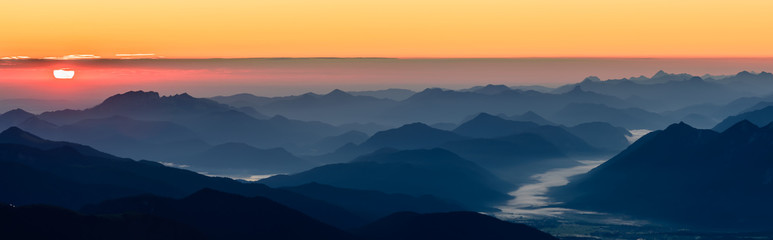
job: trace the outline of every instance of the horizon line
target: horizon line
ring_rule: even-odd
[[[425,59],[478,59],[482,60],[489,59],[773,59],[773,56],[680,56],[676,57],[672,56],[533,56],[529,57],[525,56],[523,57],[161,57],[139,58],[129,58],[101,57],[91,58],[69,59],[57,59],[49,57],[37,58],[28,57],[24,58],[8,58],[4,59],[0,58],[0,61],[82,61],[105,60],[238,60],[261,59],[271,60],[272,59],[280,60],[285,59],[318,59],[322,60],[327,59],[361,59],[365,60],[370,59],[418,59],[416,60]]]

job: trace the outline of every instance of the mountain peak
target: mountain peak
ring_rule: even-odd
[[[328,97],[333,97],[337,98],[346,97],[352,97],[353,95],[339,89],[334,89],[334,90],[323,96]]]
[[[601,82],[601,79],[599,77],[595,76],[590,76],[588,77],[587,77],[582,81],[583,83],[590,82]]]
[[[20,108],[16,108],[16,109],[11,110],[4,113],[2,115],[35,115],[33,114],[28,112]]]
[[[745,119],[735,124],[723,132],[723,134],[740,133],[751,133],[756,131],[759,130],[759,127],[748,120]]]
[[[36,143],[46,142],[47,141],[35,135],[25,131],[19,128],[14,126],[15,127],[10,127],[1,133],[0,134],[0,142],[7,143],[11,143],[20,144],[27,143],[31,142]]]
[[[748,71],[742,71],[736,74],[737,77],[749,77],[755,75],[753,74]]]
[[[21,109],[17,108],[18,109],[11,110],[7,112],[0,115],[0,121],[2,121],[14,123],[18,123],[35,116],[34,114],[25,111]]]
[[[575,85],[571,91],[567,92],[569,94],[574,94],[583,93],[585,92],[579,84],[578,84],[576,85]]]
[[[196,98],[190,95],[186,92],[185,92],[181,94],[172,95],[174,96],[170,96],[167,98],[171,98],[186,99],[191,99]]]
[[[130,91],[125,93],[113,95],[102,102],[101,106],[108,105],[122,105],[126,104],[137,105],[152,102],[160,99],[159,93],[151,91],[146,92],[141,90],[139,91]]]
[[[659,78],[664,77],[669,75],[669,74],[662,70],[660,70],[652,76],[651,79]]]
[[[500,94],[504,92],[510,91],[512,90],[511,88],[506,86],[507,85],[497,85],[489,84],[485,86],[474,91],[474,92],[483,94],[492,95]]]
[[[521,117],[526,118],[543,118],[535,112],[530,110],[521,115]]]
[[[478,120],[485,119],[502,119],[502,118],[483,112],[482,112],[477,115],[471,120],[470,121],[478,119]]]
[[[679,123],[673,124],[672,124],[665,129],[664,132],[677,132],[692,131],[697,130],[697,129],[681,121]]]
[[[404,129],[402,130],[411,129],[431,129],[432,127],[420,122],[416,122],[414,123],[406,124],[398,128],[399,129]]]

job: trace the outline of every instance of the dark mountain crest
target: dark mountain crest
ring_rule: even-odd
[[[156,101],[161,98],[159,92],[149,91],[147,92],[139,90],[141,91],[130,91],[125,93],[119,94],[114,95],[104,100],[101,105],[119,104],[132,103],[146,103]]]
[[[573,89],[565,94],[582,94],[587,92],[585,91],[584,91],[580,85],[575,85]]]
[[[507,92],[513,91],[514,90],[505,85],[499,85],[489,84],[476,90],[474,90],[474,92],[483,94],[492,95],[501,94]]]
[[[0,133],[0,141],[5,142],[21,142],[42,143],[47,142],[47,140],[41,138],[35,135],[25,131],[19,128],[14,126],[7,129]]]
[[[536,113],[536,112],[529,110],[521,115],[522,118],[543,118],[543,117]]]
[[[330,92],[327,94],[323,96],[328,97],[333,97],[337,98],[342,97],[353,97],[353,95],[339,89],[335,89]]]
[[[651,78],[652,79],[664,77],[669,75],[671,75],[667,73],[663,70],[660,70],[654,74]]]
[[[232,194],[227,193],[209,188],[203,188],[195,192],[182,199],[183,200],[193,201],[198,202],[211,202],[222,198],[227,197],[231,199],[236,199],[247,198],[240,195]]]
[[[120,160],[125,161],[126,159],[119,158],[109,154],[101,152],[91,147],[74,143],[54,141],[47,140],[25,131],[17,127],[11,127],[0,133],[0,143],[5,143],[22,145],[43,150],[48,150],[65,147],[72,148],[81,155],[99,157],[114,160]]]
[[[768,128],[761,128],[749,121],[744,119],[744,120],[740,121],[721,133],[722,136],[733,139],[747,139],[751,141],[753,139],[752,135],[760,134],[764,132],[770,132]],[[747,141],[743,141],[744,143]]]
[[[19,124],[19,126],[25,127],[26,126],[33,126],[39,128],[54,128],[58,126],[55,124],[42,119],[36,116],[33,116],[28,118]]]
[[[415,123],[406,124],[398,128],[398,129],[407,130],[425,130],[430,129],[434,130],[435,129],[423,123],[419,122],[413,122]]]
[[[20,108],[17,108],[6,112],[1,115],[0,116],[5,117],[24,118],[34,116],[34,114],[28,112]]]
[[[602,81],[599,77],[595,76],[588,76],[590,77],[587,77],[580,83],[600,82]]]
[[[383,148],[378,149],[375,151],[359,156],[353,160],[351,161],[353,162],[364,161],[368,161],[372,159],[373,157],[382,155],[391,154],[401,151],[397,149],[389,147],[385,147]]]
[[[681,121],[678,123],[669,125],[664,131],[665,132],[682,132],[699,130],[687,124],[682,121]]]

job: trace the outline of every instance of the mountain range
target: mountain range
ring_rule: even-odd
[[[744,120],[721,132],[697,129],[683,123],[674,124],[665,129],[653,132],[643,137],[615,157],[556,191],[555,195],[567,206],[581,209],[628,215],[674,226],[701,229],[744,231],[769,229],[771,222],[769,217],[773,212],[769,202],[773,200],[773,164],[770,160],[773,156],[773,123],[760,128],[749,121]]]

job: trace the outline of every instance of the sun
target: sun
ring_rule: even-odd
[[[71,69],[67,68],[61,68],[63,69],[59,69],[53,70],[53,74],[56,79],[72,79],[74,76],[75,75],[75,71]]]

